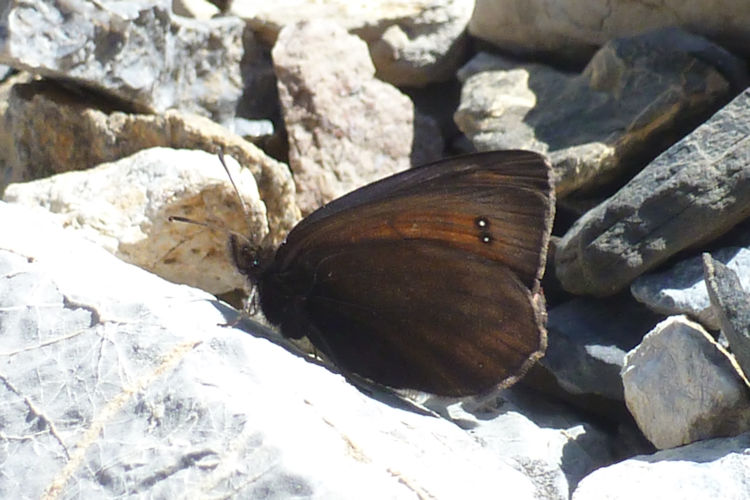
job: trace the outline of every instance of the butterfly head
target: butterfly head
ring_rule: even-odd
[[[271,261],[272,257],[272,251],[261,246],[255,245],[246,238],[237,233],[230,233],[228,243],[230,255],[233,263],[240,273],[247,277],[252,284],[256,284]]]

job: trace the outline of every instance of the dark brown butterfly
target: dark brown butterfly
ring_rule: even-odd
[[[542,277],[554,211],[554,197],[549,166],[542,156],[528,151],[498,151],[461,156],[405,171],[364,187],[327,204],[300,222],[273,256],[264,257],[235,234],[230,237],[230,247],[236,267],[258,288],[262,310],[270,322],[279,325],[283,336],[296,339],[305,336],[346,373],[353,373],[389,387],[415,389],[439,395],[463,396],[514,383],[546,348],[545,310],[539,282]]]

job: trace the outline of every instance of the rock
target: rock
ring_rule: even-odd
[[[583,479],[572,495],[572,500],[622,500],[663,498],[685,500],[703,500],[707,499],[746,500],[750,481],[750,433],[745,433],[734,438],[712,439],[673,449],[660,451],[648,456],[637,456],[613,465],[599,469]]]
[[[476,6],[469,25],[469,31],[474,36],[487,41],[506,51],[529,54],[542,53],[579,62],[586,61],[597,48],[613,38],[631,36],[662,27],[679,26],[713,40],[747,57],[750,53],[750,13],[744,0],[727,0],[718,8],[710,3],[669,0],[658,2],[610,2],[603,0],[558,0],[552,4],[544,0],[476,0]]]
[[[267,208],[272,243],[279,244],[300,218],[294,197],[294,184],[287,166],[269,157],[256,147],[207,118],[173,111],[158,115],[133,114],[109,110],[98,101],[91,102],[48,82],[36,82],[26,85],[16,85],[11,91],[4,120],[0,120],[0,128],[6,129],[6,134],[0,134],[8,143],[8,148],[0,148],[1,191],[7,182],[23,182],[65,171],[86,169],[102,163],[115,161],[147,148],[161,146],[179,149],[201,149],[213,153],[217,148],[221,148],[251,172],[255,178],[261,197]],[[204,166],[220,177],[224,175],[219,163],[213,158]]]
[[[268,341],[276,338],[256,324],[245,320],[242,329],[217,325],[235,319],[237,312],[203,292],[169,283],[117,259],[23,206],[0,203],[0,270],[0,361],[3,431],[0,437],[4,452],[0,489],[6,497],[105,497],[128,496],[174,498],[187,497],[288,498],[292,496],[335,498],[493,497],[499,484],[511,498],[536,499],[532,481],[453,423],[365,396],[339,376]]]
[[[690,321],[683,316],[673,316],[663,321],[644,337],[643,342],[627,354],[622,374],[626,404],[645,436],[659,449],[672,448],[704,439],[737,435],[750,429],[750,397],[747,380],[742,377],[730,355],[713,340],[699,324]]]
[[[296,0],[278,0],[271,2],[260,0],[234,0],[229,12],[247,20],[249,24],[268,45],[274,44],[282,28],[302,21],[329,20],[338,24],[367,43],[379,79],[398,86],[423,86],[429,83],[450,79],[458,66],[464,61],[467,45],[466,28],[474,7],[474,0],[441,0],[426,2],[395,2],[387,0],[374,0],[361,5],[344,0],[330,0],[323,2],[300,2]]]
[[[228,156],[227,163],[242,200],[247,204],[250,213],[246,216],[227,175],[216,156],[202,151],[177,150],[154,148],[89,170],[69,172],[22,184],[11,184],[6,190],[3,200],[33,207],[37,206],[59,215],[58,222],[63,228],[74,229],[126,262],[137,265],[173,282],[191,285],[215,294],[246,288],[245,278],[236,271],[227,250],[229,230],[245,235],[260,247],[268,230],[265,211],[252,175],[247,169],[240,169],[236,161]],[[187,217],[214,225],[215,229],[169,221],[168,217],[173,215]]]
[[[219,14],[220,12],[219,8],[205,0],[174,0],[172,3],[172,8],[175,14],[182,16],[206,21]]]
[[[703,257],[705,280],[713,309],[720,323],[722,331],[727,338],[732,352],[739,365],[746,377],[750,372],[750,295],[743,289],[749,289],[748,279],[750,275],[750,270],[746,267],[735,273],[731,266],[722,264],[719,260],[713,258],[706,252]],[[744,283],[740,276],[745,279]]]
[[[553,375],[556,381],[566,394],[557,394],[564,399],[567,394],[596,396],[603,399],[602,406],[613,407],[612,402],[624,400],[621,373],[626,353],[639,344],[645,334],[653,328],[661,318],[634,301],[616,297],[607,299],[577,298],[550,309],[548,315],[548,346],[545,355],[538,364]]]
[[[478,150],[519,148],[532,150],[548,155],[554,167],[556,191],[561,198],[577,191],[590,191],[618,179],[632,177],[645,158],[654,156],[709,116],[730,98],[731,79],[722,70],[727,67],[739,72],[745,64],[721,48],[697,36],[675,29],[669,29],[611,41],[599,49],[581,74],[565,73],[541,64],[521,64],[512,58],[480,53],[461,69],[459,76],[464,82],[460,107],[455,114],[456,123]],[[745,88],[746,78],[738,90]]]
[[[234,119],[234,128],[233,132],[252,143],[262,142],[274,136],[275,131],[273,122],[270,120],[249,120],[240,118]]]
[[[4,80],[12,75],[15,70],[11,67],[7,65],[1,64],[0,65],[0,81],[4,81]]]
[[[231,125],[222,123],[233,132],[243,135],[239,130],[238,122],[245,120],[254,120],[271,121],[273,125],[272,138],[260,138],[253,141],[267,153],[283,161],[288,157],[288,149],[279,99],[276,77],[271,56],[271,48],[264,46],[248,27],[243,34],[243,44],[244,52],[241,64],[243,83],[243,93],[236,106],[236,116]]]
[[[631,285],[630,290],[634,297],[654,311],[667,315],[688,314],[710,330],[717,330],[722,326],[711,303],[704,279],[704,265],[701,257],[695,256],[678,262],[667,270],[638,277]],[[714,252],[715,258],[738,272],[743,286],[750,287],[750,248],[727,247]]]
[[[575,294],[611,295],[629,285],[636,277],[657,266],[679,251],[704,244],[723,234],[750,214],[750,178],[747,174],[750,163],[750,89],[747,89],[700,127],[664,152],[614,195],[582,216],[559,242],[555,258],[556,274],[565,289]]]
[[[355,188],[409,167],[412,152],[420,149],[414,143],[415,118],[414,107],[409,98],[390,85],[376,79],[366,46],[363,42],[334,23],[319,20],[288,26],[282,30],[272,53],[279,83],[280,97],[290,144],[289,160],[297,188],[297,201],[303,213],[307,213]],[[434,154],[442,150],[442,140],[433,138]]]
[[[0,62],[50,78],[74,82],[86,88],[118,98],[138,110],[146,112],[160,112],[173,108],[210,117],[218,122],[231,120],[244,87],[239,64],[243,55],[243,22],[236,18],[224,17],[201,21],[171,15],[171,2],[167,0],[122,2],[107,0],[74,0],[57,3],[34,0],[29,2],[13,1],[6,6],[0,19]]]
[[[613,437],[594,425],[583,421],[566,406],[530,394],[516,388],[495,395],[450,405],[438,411],[466,430],[496,456],[518,464],[525,475],[531,478],[536,488],[536,498],[566,500],[579,481],[591,471],[615,461],[612,445]]]

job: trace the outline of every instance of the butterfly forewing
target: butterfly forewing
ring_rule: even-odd
[[[282,269],[311,249],[379,239],[430,239],[496,260],[510,267],[529,286],[541,278],[554,205],[548,165],[541,155],[525,151],[501,151],[476,154],[447,160],[408,171],[367,186],[338,199],[309,216],[290,233],[286,244],[279,251],[277,259]]]

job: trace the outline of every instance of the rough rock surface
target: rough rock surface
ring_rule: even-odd
[[[364,3],[345,0],[327,0],[323,2],[301,2],[297,0],[277,0],[270,2],[263,0],[233,0],[229,12],[247,20],[250,25],[267,44],[274,44],[282,27],[302,21],[323,19],[335,22],[367,43],[376,69],[378,78],[394,85],[405,86],[420,86],[450,78],[463,60],[467,46],[466,28],[474,7],[474,0],[372,0]]]
[[[340,376],[294,355],[299,352],[258,324],[245,320],[237,328],[218,325],[236,319],[237,312],[200,291],[169,283],[118,260],[73,233],[57,227],[50,214],[0,202],[4,230],[0,235],[0,389],[3,393],[4,430],[0,438],[6,453],[0,489],[8,496],[49,494],[91,496],[134,494],[157,496],[312,496],[342,498],[485,497],[495,495],[498,479],[512,498],[564,499],[586,473],[613,461],[607,434],[552,403],[531,401],[523,392],[462,403],[430,401],[451,420],[441,419],[376,388],[368,387],[369,397],[352,387]]]
[[[709,499],[746,500],[750,481],[750,432],[731,438],[707,440],[682,447],[658,452],[652,455],[641,455],[595,471],[581,482],[572,496],[572,500],[620,500],[647,499],[704,500]]]
[[[712,306],[721,326],[722,331],[728,340],[731,351],[746,377],[750,376],[750,295],[746,291],[749,287],[743,285],[737,273],[729,267],[714,259],[707,252],[703,257],[705,279]],[[741,275],[746,277],[750,272],[746,267]]]
[[[303,213],[307,213],[355,188],[427,160],[436,158],[443,146],[436,126],[431,137],[427,137],[430,152],[420,158],[413,158],[413,153],[420,153],[419,137],[415,135],[417,117],[411,100],[394,87],[376,79],[366,44],[334,23],[319,20],[290,25],[282,30],[272,53],[279,82],[279,91],[290,144],[289,161],[296,182],[298,203]]]
[[[733,358],[711,338],[699,324],[689,321],[683,316],[673,316],[656,326],[653,331],[646,335],[640,345],[627,354],[622,374],[626,404],[645,436],[659,449],[672,448],[704,439],[736,435],[750,430],[750,392],[747,379],[743,378]]]
[[[685,314],[695,319],[707,328],[713,330],[717,330],[722,327],[715,310],[712,306],[704,277],[704,263],[700,256],[695,256],[680,261],[663,271],[642,275],[631,284],[630,290],[634,297],[654,311],[667,315]],[[738,247],[725,247],[712,253],[716,259],[738,273],[742,285],[750,288],[750,249]]]
[[[268,231],[265,211],[252,175],[247,169],[241,169],[234,159],[226,156],[227,166],[249,213],[245,214],[227,175],[216,156],[202,151],[151,148],[114,162],[103,164],[93,169],[64,173],[27,183],[11,184],[6,190],[3,200],[33,207],[41,207],[57,215],[58,223],[63,227],[78,231],[119,258],[148,270],[173,282],[191,285],[215,294],[246,288],[245,278],[237,272],[227,252],[228,230],[244,235],[260,247]],[[213,225],[213,229],[195,225],[168,221],[168,216],[182,216]]]
[[[638,276],[662,263],[681,250],[708,242],[725,233],[750,214],[750,178],[747,167],[750,163],[750,91],[748,88],[692,133],[664,152],[614,195],[582,216],[559,242],[555,257],[556,275],[566,290],[577,294],[610,295],[626,287]]]
[[[574,299],[550,309],[548,315],[548,348],[539,364],[552,374],[559,385],[565,390],[566,394],[598,396],[611,402],[624,400],[621,373],[626,353],[639,344],[645,334],[653,328],[662,317],[651,312],[646,308],[632,300],[628,301],[620,297],[601,299],[583,297]]]
[[[83,99],[47,81],[16,85],[9,91],[8,106],[0,126],[1,135],[8,148],[0,148],[0,193],[9,182],[23,182],[66,171],[87,169],[103,163],[119,160],[144,149],[160,146],[181,149],[198,149],[214,153],[219,147],[251,172],[256,181],[262,199],[267,208],[271,241],[278,245],[301,217],[295,199],[295,188],[288,166],[270,157],[258,148],[220,125],[204,117],[173,111],[157,115],[127,113],[110,109],[96,100]],[[217,161],[211,160],[204,167],[215,172],[223,173]]]
[[[220,123],[232,118],[243,88],[240,65],[243,54],[243,24],[239,19],[226,17],[200,21],[172,15],[170,0],[138,0],[129,2],[81,0],[51,3],[42,0],[9,2],[0,19],[0,61],[51,78],[67,79],[94,90],[111,94],[141,111],[163,111],[174,108],[209,116]]]
[[[543,52],[578,61],[585,61],[597,47],[614,38],[634,35],[662,27],[679,26],[712,39],[744,55],[750,55],[750,11],[745,0],[724,0],[719,4],[711,2],[686,2],[682,0],[664,0],[657,2],[643,2],[598,0],[476,0],[476,6],[469,25],[470,33],[507,51],[531,53]]]
[[[680,30],[670,29],[610,41],[597,52],[581,73],[568,73],[537,63],[520,63],[514,58],[480,53],[460,70],[459,76],[463,82],[461,103],[455,114],[455,122],[478,150],[519,148],[532,150],[548,155],[554,168],[556,191],[561,198],[577,191],[589,192],[616,179],[632,177],[647,158],[651,158],[712,114],[730,98],[734,79],[743,90],[748,80],[741,76],[746,64],[710,41]]]
[[[509,496],[521,499],[535,499],[533,482],[451,422],[380,402],[359,392],[342,378],[256,335],[268,335],[258,324],[243,323],[250,332],[218,325],[234,319],[237,312],[201,291],[172,284],[117,259],[74,234],[55,227],[23,206],[0,203],[0,346],[0,397],[3,419],[3,472],[0,476],[0,489],[7,498],[51,496],[97,498],[133,495],[156,497],[303,497],[338,498],[493,497],[499,481]]]

